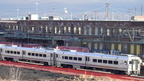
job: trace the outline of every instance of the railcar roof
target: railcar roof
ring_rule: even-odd
[[[11,47],[7,46],[3,46],[1,47],[0,48],[5,48],[14,49],[18,49],[23,50],[32,51],[33,49],[33,51],[46,52],[52,52],[53,54],[54,50],[48,50],[37,48],[33,48],[21,47]]]
[[[128,59],[129,56],[123,56],[113,55],[98,53],[89,53],[79,52],[75,52],[61,51],[48,50],[44,49],[34,48],[20,47],[13,47],[5,46],[1,46],[0,48],[6,48],[13,49],[17,49],[30,51],[34,50],[32,51],[44,52],[48,52],[52,53],[55,52],[61,54],[68,54],[75,55],[88,56],[98,57],[109,58],[115,58],[124,59]]]
[[[74,52],[60,51],[55,52],[61,54],[66,54],[77,55],[88,56],[97,57],[110,58],[115,58],[124,59],[128,59],[128,56],[124,56],[112,55],[99,53],[90,53],[78,52]]]

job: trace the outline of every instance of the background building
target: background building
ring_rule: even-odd
[[[79,20],[20,20],[16,21],[1,21],[0,24],[0,30],[1,30],[6,33],[0,36],[4,39],[0,41],[4,41],[11,42],[30,43],[35,43],[50,47],[61,46],[73,46],[88,47],[91,51],[95,52],[99,52],[114,53],[118,52],[126,54],[133,54],[138,55],[142,57],[144,54],[144,38],[143,40],[144,34],[144,25],[143,21],[97,21]]]

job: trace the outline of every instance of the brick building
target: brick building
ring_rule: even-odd
[[[120,52],[128,54],[128,53],[133,54],[140,55],[140,56],[144,54],[144,38],[143,40],[144,34],[144,22],[142,21],[95,21],[69,20],[20,20],[16,21],[0,21],[0,30],[5,33],[0,35],[2,36],[4,40],[0,40],[3,41],[11,42],[30,43],[38,43],[44,45],[42,46],[47,46],[52,47],[57,45],[62,46],[76,46],[87,47],[91,50],[95,49],[98,50],[112,50],[116,49]]]

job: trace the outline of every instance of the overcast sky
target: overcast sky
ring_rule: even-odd
[[[85,13],[90,11],[97,10],[97,12],[105,12],[105,4],[107,3],[111,4],[109,6],[110,9],[114,11],[114,13],[124,13],[128,12],[129,8],[130,9],[133,11],[130,13],[138,15],[142,14],[141,13],[141,6],[143,5],[144,8],[144,0],[0,0],[0,17],[8,16],[8,15],[12,17],[16,16],[17,11],[19,14],[17,15],[22,16],[24,16],[29,13],[36,13],[36,3],[38,3],[37,8],[38,13],[39,15],[43,15],[47,13],[47,14],[54,13],[58,15],[58,13],[64,13],[64,7],[70,13],[78,14],[79,13]],[[143,7],[143,11],[144,13],[144,9]]]

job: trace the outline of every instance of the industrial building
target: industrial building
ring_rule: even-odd
[[[110,53],[112,49],[113,50],[117,50],[121,53],[128,54],[134,54],[143,57],[144,53],[144,22],[142,21],[100,21],[92,20],[94,21],[88,20],[31,20],[26,20],[6,21],[0,21],[0,30],[1,38],[3,38],[4,39],[0,41],[14,42],[27,43],[33,43],[40,44],[44,46],[53,47],[57,45],[62,46],[72,46],[87,47],[91,50],[93,51],[102,50],[109,50]]]

